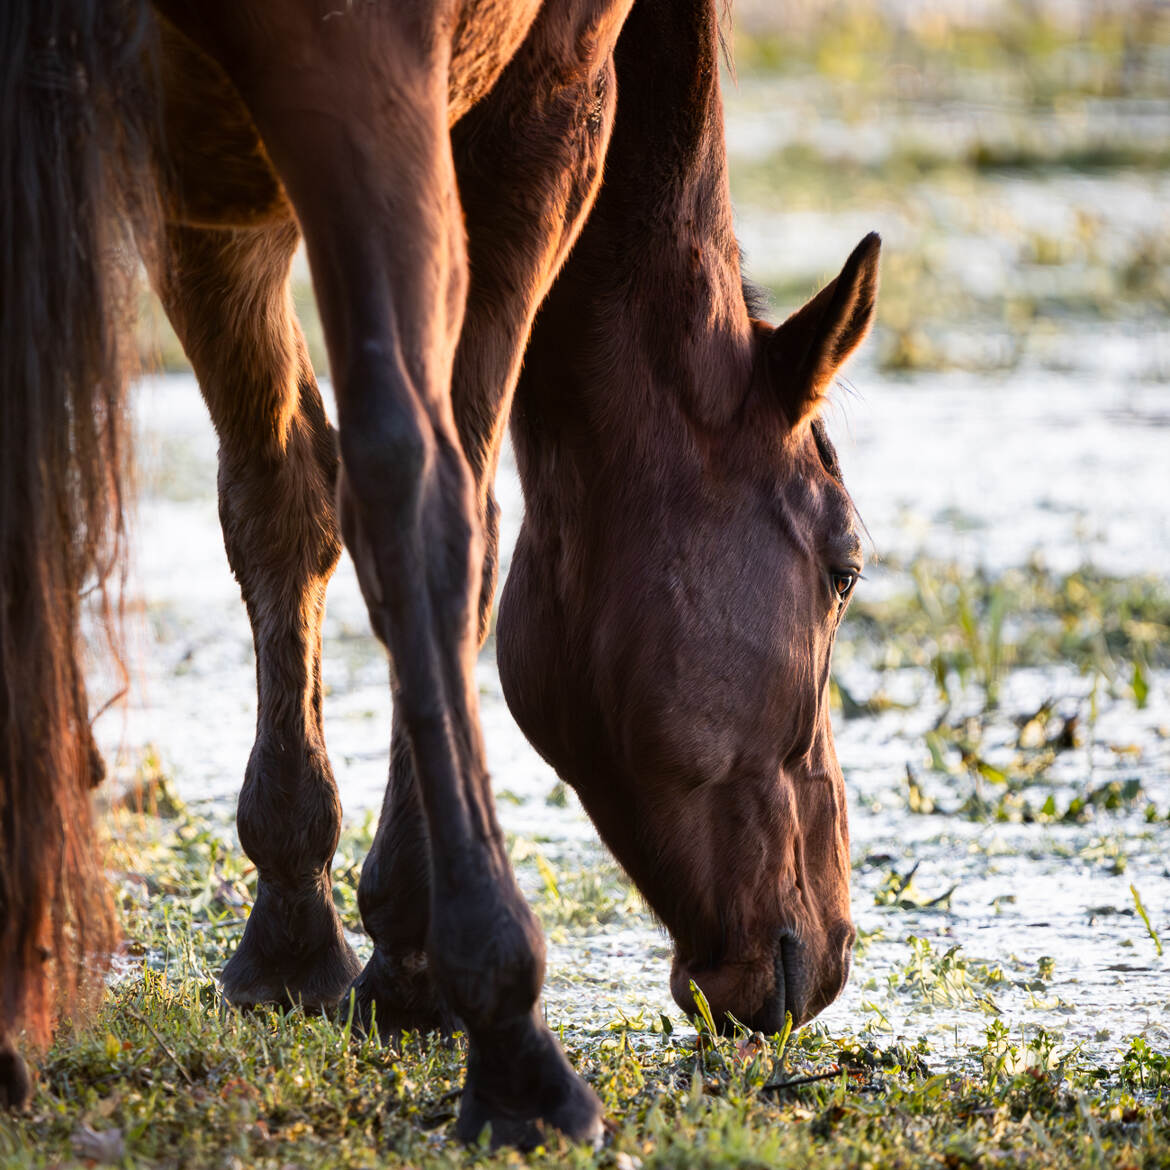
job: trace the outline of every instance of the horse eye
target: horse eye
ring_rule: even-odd
[[[856,574],[850,572],[832,571],[830,575],[830,582],[833,592],[839,601],[843,601],[847,598],[853,587],[856,580]]]

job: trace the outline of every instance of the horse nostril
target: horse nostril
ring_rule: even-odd
[[[805,1022],[804,964],[802,960],[802,946],[792,935],[785,933],[780,936],[775,959],[776,991],[775,1000],[782,1027],[786,1015],[791,1015],[794,1028]]]
[[[771,1007],[783,1027],[785,1014],[791,1014],[793,1026],[804,1025],[837,998],[845,986],[851,968],[851,952],[854,935],[851,925],[845,925],[822,940],[821,947],[814,951],[790,933],[780,935],[775,955],[775,989]]]

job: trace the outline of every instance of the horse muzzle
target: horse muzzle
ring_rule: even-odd
[[[821,946],[811,946],[791,933],[782,931],[770,953],[752,961],[730,961],[701,969],[674,957],[670,981],[673,999],[686,1012],[693,1015],[698,1010],[691,982],[703,992],[717,1025],[724,1031],[732,1027],[731,1018],[752,1030],[771,1035],[782,1031],[790,1014],[795,1028],[808,1022],[840,995],[847,981],[851,965],[851,953],[856,931],[846,920],[827,931]]]

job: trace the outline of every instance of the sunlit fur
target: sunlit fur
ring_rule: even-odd
[[[60,988],[67,1005],[108,949],[112,934],[89,822],[87,787],[98,772],[78,658],[78,593],[94,581],[102,591],[120,543],[121,363],[115,327],[128,224],[197,375],[219,438],[219,496],[226,551],[251,619],[257,658],[257,734],[238,805],[239,838],[258,869],[258,893],[241,942],[221,976],[229,1000],[331,1006],[353,989],[359,1026],[464,1028],[470,1044],[458,1135],[533,1146],[549,1127],[589,1141],[600,1135],[600,1103],[567,1063],[540,1010],[544,940],[513,879],[491,796],[479,726],[473,661],[488,631],[498,556],[492,481],[512,414],[527,514],[501,614],[500,670],[521,726],[579,791],[603,835],[676,938],[675,994],[686,1005],[693,977],[717,1009],[765,1026],[812,1014],[840,988],[851,937],[844,800],[825,703],[829,652],[841,610],[827,575],[854,551],[850,506],[816,416],[835,371],[866,333],[876,293],[877,238],[862,241],[836,282],[776,330],[748,315],[727,193],[714,5],[704,1],[576,0],[406,0],[384,5],[285,0],[80,4],[12,0],[5,9],[0,111],[4,433],[0,486],[3,850],[0,860],[0,1097],[17,1104],[30,1092],[15,1033],[45,1038]],[[374,953],[363,969],[344,940],[329,886],[341,812],[321,727],[321,630],[325,591],[345,537],[376,632],[389,649],[395,703],[387,799],[358,893]],[[289,266],[305,241],[330,357],[340,427],[330,428],[289,297]]]
[[[815,420],[837,369],[865,336],[877,292],[877,237],[861,242],[836,280],[776,329],[751,318],[744,298],[729,198],[718,75],[716,14],[707,4],[640,0],[627,21],[616,55],[619,102],[604,188],[531,336],[513,413],[513,432],[526,503],[524,523],[501,604],[497,651],[506,695],[525,733],[579,794],[599,830],[675,939],[674,995],[689,1010],[693,978],[716,1010],[768,1031],[812,1016],[839,993],[847,973],[853,933],[848,905],[849,857],[843,780],[834,754],[828,708],[828,658],[844,607],[830,591],[829,574],[860,558],[853,509],[827,438]]]

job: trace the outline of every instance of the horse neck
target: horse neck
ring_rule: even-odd
[[[539,412],[563,421],[577,447],[581,429],[638,432],[651,420],[663,440],[672,414],[680,419],[679,435],[695,427],[716,427],[737,412],[747,388],[751,366],[751,331],[743,294],[728,182],[719,81],[719,41],[716,14],[710,0],[636,0],[615,53],[617,109],[601,192],[579,239],[536,324],[518,400],[521,417]]]

